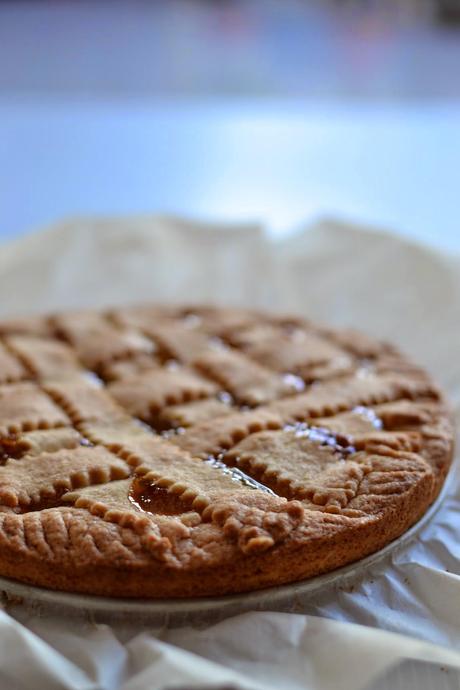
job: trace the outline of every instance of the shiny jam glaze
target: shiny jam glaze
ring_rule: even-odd
[[[205,462],[229,477],[234,481],[243,484],[249,488],[263,491],[272,495],[276,495],[270,488],[261,483],[238,468],[226,465],[223,461],[225,454],[223,453],[216,457],[212,456],[208,457]]]
[[[128,497],[130,502],[139,510],[154,514],[173,516],[182,514],[190,508],[178,495],[170,492],[166,488],[157,486],[155,484],[139,479],[134,479]]]
[[[343,456],[347,456],[357,451],[353,446],[349,444],[348,439],[339,435],[335,434],[326,428],[311,426],[303,422],[287,425],[284,428],[285,431],[290,431],[294,432],[296,436],[302,436],[306,437],[320,445],[326,445],[332,448]]]
[[[5,464],[8,459],[20,459],[26,453],[26,449],[23,444],[20,443],[18,437],[12,433],[11,435],[4,437],[0,439],[0,465]]]
[[[356,406],[352,411],[353,413],[358,414],[366,418],[373,426],[376,429],[382,430],[384,427],[383,421],[378,416],[375,411],[370,408],[363,406]]]

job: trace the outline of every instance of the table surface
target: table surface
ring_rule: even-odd
[[[460,131],[460,105],[315,105],[296,100],[248,100],[148,101],[12,98],[0,100],[0,238],[12,237],[73,214],[123,214],[159,211],[217,220],[261,220],[276,234],[323,215],[338,216],[394,229],[407,235],[453,251],[460,249],[459,207]]]

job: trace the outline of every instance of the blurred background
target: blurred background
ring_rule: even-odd
[[[289,232],[319,217],[334,217],[389,228],[439,247],[460,251],[460,0],[330,0],[214,0],[122,1],[12,0],[0,2],[0,239],[15,238],[65,216],[92,214],[104,215],[161,212],[217,221],[261,220],[274,235]]]

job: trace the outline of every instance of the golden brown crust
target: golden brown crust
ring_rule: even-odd
[[[424,513],[440,491],[453,454],[453,429],[443,398],[426,374],[390,346],[356,333],[316,327],[303,319],[212,307],[165,307],[148,305],[100,313],[87,311],[0,323],[0,575],[56,589],[132,597],[183,597],[213,595],[257,589],[317,575],[370,554],[400,535]]]

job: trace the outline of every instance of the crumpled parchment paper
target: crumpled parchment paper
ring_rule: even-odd
[[[53,616],[36,616],[24,607],[7,604],[0,613],[0,687],[13,690],[25,688],[131,690],[204,687],[281,688],[300,690],[429,689],[449,690],[460,686],[460,488],[456,476],[441,509],[414,541],[356,579],[352,587],[334,587],[305,602],[304,615],[274,612],[247,613],[199,630],[189,628],[155,630],[130,624],[111,626]],[[79,306],[97,306],[153,300],[215,302],[297,312],[331,324],[350,325],[395,342],[426,366],[447,390],[456,410],[460,403],[460,258],[442,255],[391,234],[325,221],[274,243],[257,226],[215,227],[171,218],[149,217],[118,219],[74,219],[0,248],[0,317]]]

